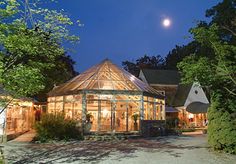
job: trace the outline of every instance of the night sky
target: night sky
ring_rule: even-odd
[[[219,0],[183,0],[179,1],[175,0],[59,0],[56,8],[64,9],[73,20],[79,19],[84,25],[83,27],[78,27],[78,26],[70,28],[71,32],[80,36],[80,43],[73,46],[74,52],[68,52],[76,62],[75,67],[77,71],[81,72],[106,58],[110,59],[116,64],[120,66],[122,61],[129,60],[134,60],[146,54],[151,55],[158,55],[165,56],[177,45],[182,45],[187,43],[191,40],[185,38],[190,35],[187,30],[196,25],[196,20],[208,20],[205,17],[205,10],[210,8],[220,2]],[[167,17],[170,18],[172,22],[171,26],[167,28],[162,26],[162,20]]]

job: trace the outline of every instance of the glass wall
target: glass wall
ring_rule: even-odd
[[[86,94],[86,101],[85,111],[92,116],[90,118],[92,125],[91,131],[102,131],[100,132],[111,131],[121,132],[130,131],[138,131],[140,127],[141,110],[143,110],[144,117],[144,120],[156,120],[163,119],[163,113],[164,111],[160,101],[156,98],[138,95],[129,95],[119,94],[115,95],[107,94]],[[67,96],[60,96],[53,98],[48,98],[48,112],[59,112],[64,111],[66,118],[72,118],[78,120],[82,120],[82,95],[71,95]],[[142,102],[143,104],[143,109],[142,108]],[[143,97],[143,100],[140,98]]]
[[[34,120],[34,115],[33,106],[32,102],[17,102],[16,104],[12,104],[8,106],[6,114],[6,134],[12,134],[20,132],[24,132],[32,128],[32,127]]]
[[[143,103],[144,107],[144,120],[164,120],[165,118],[164,102],[159,99],[151,97],[144,96],[144,105]]]

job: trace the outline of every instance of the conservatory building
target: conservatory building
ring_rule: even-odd
[[[131,74],[120,68],[114,64],[109,60],[106,59],[99,64],[94,66],[67,82],[54,88],[49,94],[48,101],[48,113],[56,113],[63,112],[66,118],[71,118],[85,123],[89,114],[91,123],[91,131],[100,132],[116,132],[139,131],[141,120],[165,120],[165,106],[164,93],[154,89]]]

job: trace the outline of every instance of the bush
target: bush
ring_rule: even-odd
[[[171,129],[172,128],[177,128],[178,127],[179,119],[177,118],[167,118],[166,120],[166,124],[167,128]]]
[[[81,133],[79,129],[80,128],[75,125],[77,124],[75,120],[69,119],[65,119],[63,114],[44,114],[40,122],[36,123],[36,131],[37,135],[36,138],[42,142],[45,142],[49,140],[61,140],[76,139],[80,139],[82,138]]]
[[[211,107],[209,108],[208,115],[209,122],[208,127],[208,143],[216,150],[220,150],[224,151],[228,153],[236,154],[236,115],[235,117],[236,109],[236,101],[234,100],[227,100],[222,96],[218,94],[213,97]]]

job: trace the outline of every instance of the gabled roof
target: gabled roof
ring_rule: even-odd
[[[152,93],[150,94],[160,95],[160,93],[133,75],[113,64],[110,60],[107,59],[96,65],[87,70],[69,81],[59,86],[54,88],[50,93],[49,91],[49,95],[63,95],[68,93],[72,93],[73,91],[86,90],[109,90],[134,91],[138,91]]]
[[[148,69],[145,69],[141,70],[143,73],[147,82],[150,84],[154,84],[167,85],[178,85],[180,82],[180,75],[178,71],[172,70],[158,70]]]
[[[184,106],[185,103],[191,89],[192,85],[180,84],[178,87],[177,92],[176,90],[176,94],[172,103],[172,106],[176,107],[183,106]]]

